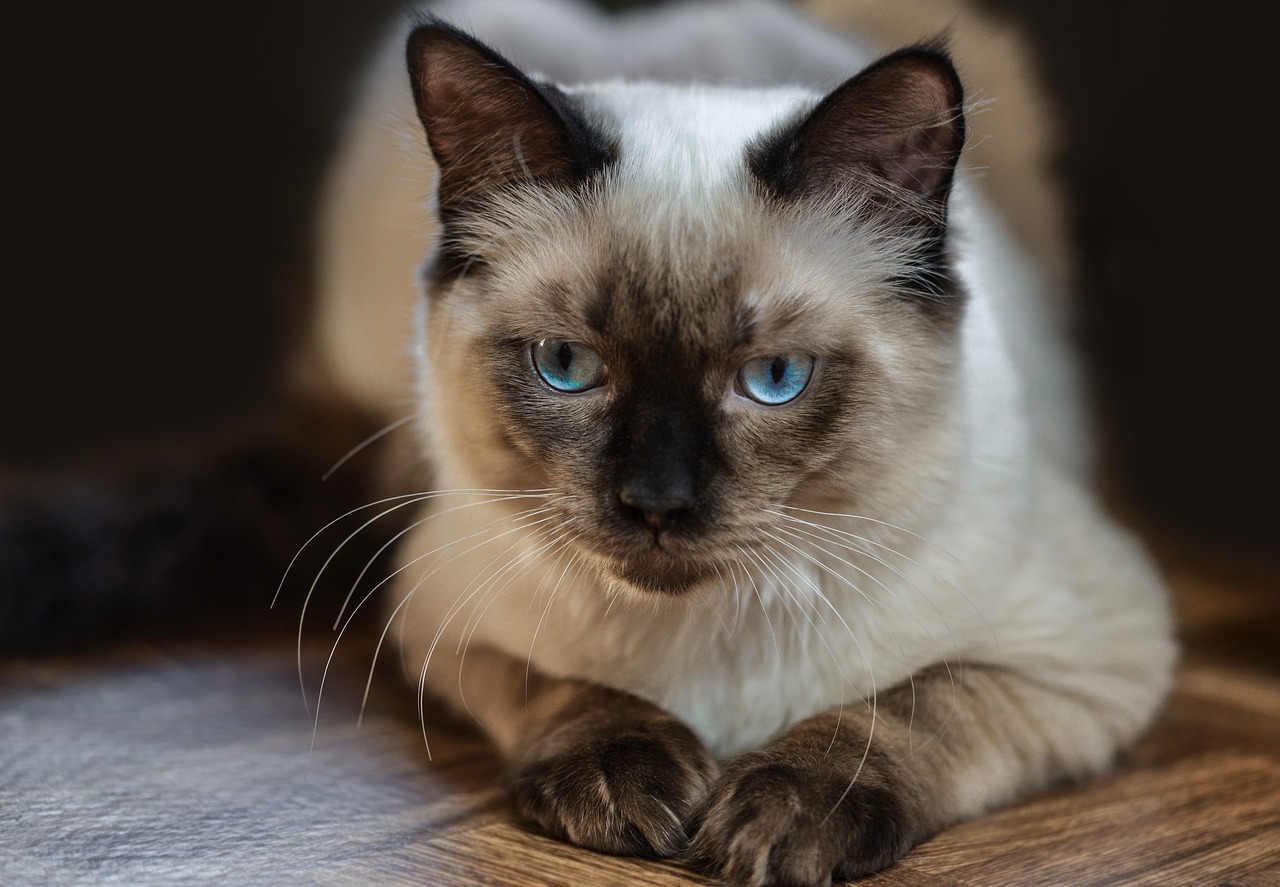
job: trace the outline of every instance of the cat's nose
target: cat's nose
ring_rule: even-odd
[[[623,484],[618,494],[624,512],[635,520],[644,524],[657,537],[669,530],[674,523],[691,512],[695,503],[693,491],[682,485],[658,489],[649,489],[641,484]]]

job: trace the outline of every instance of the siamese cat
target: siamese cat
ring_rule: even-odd
[[[1046,283],[966,179],[967,96],[947,48],[928,42],[878,54],[772,3],[691,4],[615,18],[562,2],[432,6],[375,69],[333,178],[319,251],[329,349],[347,388],[394,416],[412,414],[418,475],[386,507],[417,512],[397,540],[384,631],[413,688],[476,720],[503,758],[517,815],[560,839],[608,853],[681,858],[734,884],[823,885],[881,870],[938,830],[1054,782],[1100,772],[1147,726],[1168,688],[1175,652],[1163,583],[1138,542],[1106,515],[1091,489],[1068,361],[1040,315]],[[414,383],[397,383],[402,342],[412,356]]]

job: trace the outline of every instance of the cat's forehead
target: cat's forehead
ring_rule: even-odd
[[[800,113],[815,97],[806,91],[676,87],[654,84],[618,84],[595,87],[578,97],[617,143],[617,161],[583,192],[530,188],[511,193],[496,211],[469,220],[469,236],[492,260],[478,294],[515,334],[535,338],[548,334],[638,338],[672,336],[721,348],[766,338],[777,344],[838,334],[841,321],[853,322],[860,309],[857,294],[869,292],[899,270],[895,248],[868,223],[850,224],[847,213],[823,213],[820,208],[779,205],[762,190],[747,164],[748,150],[760,137]]]
[[[671,193],[616,178],[584,201],[562,200],[542,205],[502,238],[504,247],[478,285],[485,316],[501,318],[502,334],[534,339],[549,335],[584,338],[594,344],[665,339],[704,349],[809,347],[830,351],[879,299],[867,298],[887,275],[877,264],[875,247],[847,230],[835,230],[811,218],[775,213],[760,194],[733,182],[695,195]]]
[[[800,88],[753,89],[702,85],[677,86],[668,84],[612,82],[573,90],[595,124],[607,133],[618,149],[617,177],[650,187],[694,195],[732,180],[743,173],[746,148],[765,134],[809,108],[818,100],[815,94]]]

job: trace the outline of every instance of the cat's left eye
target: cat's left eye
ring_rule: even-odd
[[[566,393],[578,393],[595,388],[604,383],[606,375],[606,367],[601,357],[592,350],[579,343],[556,339],[543,339],[531,345],[531,356],[534,367],[540,378],[554,390]]]
[[[793,354],[770,355],[748,361],[739,371],[736,381],[736,390],[750,399],[767,406],[778,406],[794,400],[805,390],[813,374],[816,359],[810,355],[791,353]]]

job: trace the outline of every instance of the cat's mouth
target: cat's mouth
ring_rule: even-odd
[[[639,596],[674,597],[688,595],[723,573],[727,566],[721,549],[714,540],[721,537],[723,529],[714,519],[714,511],[705,507],[698,511],[669,509],[660,513],[631,506],[620,496],[606,496],[606,511],[574,536],[579,547],[593,562],[601,577]]]

